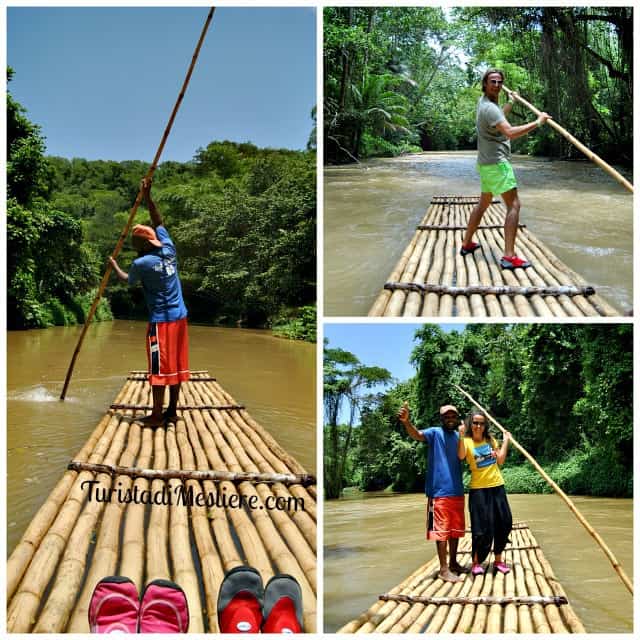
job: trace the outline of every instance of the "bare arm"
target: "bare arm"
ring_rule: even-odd
[[[508,446],[511,436],[510,432],[506,431],[504,435],[504,439],[503,440],[502,445],[497,454],[496,460],[499,465],[503,465],[506,459],[508,448]]]
[[[464,442],[464,438],[466,431],[466,426],[462,422],[458,430],[459,432],[458,451],[457,450],[458,458],[461,460],[465,459],[466,455],[466,447]]]
[[[411,422],[409,418],[409,412],[408,403],[405,402],[401,408],[397,416],[400,421],[404,426],[407,433],[412,439],[423,442],[425,439],[423,435],[415,427]]]
[[[128,274],[120,268],[117,262],[112,257],[108,257],[111,264],[119,279],[123,281],[128,281]]]
[[[510,102],[506,102],[503,106],[502,110],[505,116],[507,116],[511,113],[513,105],[514,104]]]
[[[153,228],[163,225],[163,221],[159,212],[151,196],[151,179],[143,178],[141,185],[142,192],[147,204]]]
[[[522,125],[514,126],[509,123],[506,119],[496,125],[496,128],[510,140],[516,139],[529,133],[542,124],[550,117],[546,113],[542,113],[535,121]]]

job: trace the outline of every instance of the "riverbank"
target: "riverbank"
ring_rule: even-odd
[[[435,545],[424,540],[425,499],[423,494],[393,494],[380,492],[326,502],[324,510],[325,546],[324,557],[324,610],[325,632],[333,632],[369,608],[379,594],[387,591],[435,555]],[[515,520],[527,522],[578,615],[589,633],[631,633],[633,629],[633,600],[603,553],[558,497],[546,495],[522,495],[509,493],[509,500]],[[631,578],[633,574],[633,500],[575,497],[574,502],[596,530],[601,534]]]

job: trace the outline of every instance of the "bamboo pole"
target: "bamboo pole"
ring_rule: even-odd
[[[596,154],[578,140],[565,129],[552,119],[548,119],[546,123],[559,133],[581,151],[585,156],[596,164],[612,177],[616,180],[632,193],[634,192],[634,186],[617,171]],[[512,91],[503,85],[503,90],[538,116],[541,114],[541,111],[527,101],[518,94]]]
[[[414,291],[430,294],[437,294],[443,297],[450,296],[470,296],[477,294],[484,296],[491,295],[503,295],[512,296],[519,295],[530,296],[534,295],[555,296],[568,295],[566,296],[593,295],[596,291],[590,286],[520,286],[469,285],[461,287],[442,284],[426,284],[419,282],[388,282],[384,284],[384,289]]]
[[[378,598],[384,601],[391,601],[402,602],[412,604],[417,603],[441,605],[468,604],[476,605],[480,604],[491,605],[505,605],[509,604],[526,605],[540,604],[545,605],[550,604],[559,605],[568,603],[567,597],[561,596],[496,596],[495,594],[490,596],[461,596],[439,597],[411,596],[396,594],[381,594]]]
[[[215,8],[211,7],[207,16],[181,89],[174,106],[152,163],[146,175],[146,179],[152,179],[161,155],[190,80],[205,37],[214,14]],[[73,354],[65,379],[60,399],[64,400],[77,358],[90,323],[91,323],[99,302],[110,278],[112,266],[108,263],[94,300],[88,313],[81,333]],[[138,193],[124,228],[111,255],[113,259],[118,257],[143,197],[142,187]]]
[[[316,484],[316,477],[308,475],[280,474],[270,473],[248,472],[235,473],[207,470],[165,469],[167,470],[147,469],[135,467],[126,467],[117,465],[95,464],[85,463],[73,460],[69,463],[67,468],[76,471],[90,471],[96,473],[105,473],[112,476],[121,475],[131,477],[143,477],[149,479],[159,479],[210,480],[216,482],[227,480],[231,482],[275,483],[290,484]]]
[[[612,552],[601,537],[589,523],[566,494],[548,475],[532,456],[518,443],[516,439],[512,436],[511,441],[513,445],[534,467],[561,498],[569,508],[578,520],[599,545],[609,560],[618,575],[630,593],[633,594],[633,585],[631,581]],[[488,416],[492,423],[496,425],[503,433],[506,431],[474,398],[459,386],[454,384],[454,387],[459,391]]]

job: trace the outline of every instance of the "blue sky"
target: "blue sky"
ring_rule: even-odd
[[[49,155],[117,160],[152,160],[185,76],[207,14],[208,8],[134,7],[80,8],[10,7],[7,11],[7,62],[16,72],[9,88],[15,99],[26,108],[29,119],[42,127]],[[214,140],[249,141],[261,147],[304,149],[313,125],[310,114],[316,102],[316,25],[314,8],[217,8],[180,110],[161,160],[189,161],[198,148]]]
[[[389,324],[370,323],[364,324],[334,324],[324,322],[324,337],[328,338],[330,347],[335,348],[339,347],[351,352],[364,364],[384,367],[391,372],[394,377],[401,381],[407,380],[415,374],[415,369],[410,363],[410,356],[416,344],[413,339],[416,329],[424,325],[399,323]],[[460,324],[439,324],[444,331],[458,330],[462,331],[466,325]]]

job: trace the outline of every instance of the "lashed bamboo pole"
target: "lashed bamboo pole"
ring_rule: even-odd
[[[170,507],[170,532],[169,541],[173,573],[173,580],[180,585],[184,592],[189,606],[190,619],[189,624],[189,632],[196,633],[203,633],[205,629],[202,613],[202,605],[200,600],[199,583],[192,556],[189,526],[189,511],[188,506],[173,500]],[[175,425],[168,425],[166,435],[168,455],[168,466],[176,468],[180,467],[181,463],[176,437],[176,430]],[[171,495],[175,496],[180,488],[184,488],[182,479],[172,477],[167,483]],[[199,492],[200,488],[195,482],[194,486]]]
[[[485,296],[490,295],[503,295],[512,296],[519,295],[530,296],[534,295],[553,296],[567,295],[568,296],[591,295],[595,292],[592,286],[577,287],[573,286],[538,286],[534,285],[526,286],[511,286],[475,285],[460,287],[442,284],[424,284],[419,282],[403,283],[388,282],[384,284],[385,289],[395,290],[416,291],[431,294],[437,294],[443,298],[454,296],[470,296],[476,294]]]
[[[221,560],[212,538],[206,508],[195,503],[189,506],[194,536],[197,548],[204,591],[205,600],[209,623],[209,632],[215,633],[219,632],[219,626],[217,618],[217,605],[218,587],[222,582],[224,575]],[[186,469],[195,469],[194,447],[189,440],[184,419],[178,419],[176,426],[176,437],[181,458],[181,466]],[[200,483],[194,480],[186,480],[187,489],[197,492],[206,491],[214,487],[213,483]]]
[[[129,577],[135,584],[140,594],[144,586],[145,539],[143,534],[145,526],[145,505],[141,503],[137,504],[132,503],[128,507],[125,520],[122,539],[122,556],[120,566],[120,574]],[[153,450],[153,429],[142,429],[142,443],[137,463],[144,466],[149,466]],[[140,495],[148,491],[149,483],[146,478],[136,478],[133,483],[133,489]]]
[[[630,593],[633,594],[633,586],[629,578],[615,556],[598,533],[589,523],[571,500],[564,492],[550,477],[531,455],[518,443],[516,439],[512,436],[510,441],[513,445],[532,465],[562,499],[582,525],[598,544],[604,552],[616,572]],[[458,385],[453,386],[459,391],[488,416],[492,423],[496,425],[503,434],[506,430],[495,419],[491,414],[486,411],[474,398]]]
[[[553,119],[549,119],[546,123],[559,133],[585,155],[589,159],[602,168],[605,172],[616,180],[632,193],[634,192],[634,186],[617,171],[591,150],[573,136]],[[527,101],[518,94],[513,92],[503,85],[504,90],[536,115],[539,116],[542,112]]]
[[[274,483],[291,484],[316,484],[316,477],[308,475],[282,474],[253,472],[231,473],[219,471],[201,470],[169,469],[165,470],[147,469],[136,467],[126,467],[118,465],[93,464],[72,460],[66,468],[78,471],[90,471],[96,473],[106,473],[113,476],[120,475],[131,477],[143,477],[149,479],[157,479],[210,480],[214,482],[225,480],[232,482]]]
[[[546,605],[551,604],[556,605],[567,604],[568,600],[562,596],[496,596],[495,594],[490,596],[456,596],[436,597],[414,596],[387,594],[381,594],[378,598],[384,601],[390,601],[403,602],[411,604],[417,603],[441,605],[469,604],[476,605],[480,604],[491,605],[504,605],[508,604],[525,605],[531,605],[535,604]]]
[[[146,175],[146,179],[152,179],[166,142],[190,80],[205,37],[214,14],[215,8],[211,7],[204,24],[185,78],[151,165]],[[112,265],[108,263],[94,300],[88,313],[81,333],[73,354],[65,379],[60,399],[64,400],[77,358],[87,331],[111,275]],[[143,197],[142,187],[138,193],[124,228],[111,255],[113,259],[117,258],[127,237],[129,231]]]

